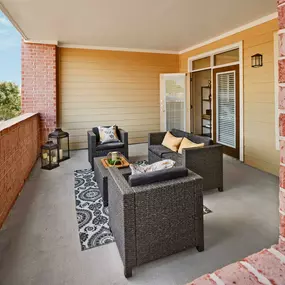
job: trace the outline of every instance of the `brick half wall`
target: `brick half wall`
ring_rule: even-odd
[[[40,141],[42,145],[45,142],[49,133],[53,131],[56,126],[57,116],[57,47],[53,45],[26,43],[22,40],[22,84],[21,88],[22,104],[22,113],[40,113],[40,122],[41,136]]]
[[[0,130],[0,228],[13,205],[38,157],[40,149],[39,139],[40,135],[40,120],[38,114],[25,114],[10,120],[9,120],[1,125]]]

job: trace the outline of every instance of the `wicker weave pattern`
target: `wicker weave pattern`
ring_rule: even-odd
[[[96,157],[93,159],[94,167],[94,172],[97,184],[98,184],[99,190],[103,199],[103,202],[105,207],[108,206],[108,182],[110,175],[109,171],[104,167],[101,161],[101,157]],[[119,170],[122,174],[126,174],[131,172],[130,168],[120,168]]]
[[[111,226],[121,256],[125,267],[125,273],[127,277],[131,276],[131,271],[132,267],[163,257],[173,254],[194,246],[200,250],[204,247],[203,232],[203,211],[202,178],[189,170],[187,177],[135,187],[130,187],[125,178],[119,170],[111,167],[109,170],[112,178],[109,183],[109,207]],[[135,255],[135,264],[133,263]]]
[[[204,178],[203,186],[205,191],[206,190],[217,188],[221,191],[223,190],[223,149],[222,145],[216,144],[211,144],[201,148],[193,148],[183,149],[182,156],[176,153],[163,154],[161,158],[155,154],[149,149],[148,154],[148,159],[150,163],[153,163],[160,160],[168,158],[169,159],[173,159],[176,163],[177,166],[182,166],[181,165],[198,174]],[[161,144],[165,133],[164,132],[160,133],[149,133],[149,147],[151,142],[155,142],[155,144]],[[187,137],[193,138],[198,142],[206,139],[192,134],[188,134]],[[174,130],[173,133],[181,135],[186,133],[178,130]]]
[[[136,260],[135,221],[135,202],[134,204],[135,195],[122,174],[118,169],[114,168],[109,168],[110,178],[108,183],[109,195],[109,207],[110,225],[113,234],[120,254],[124,265],[125,275],[127,276],[132,273],[132,269],[136,264]]]
[[[92,170],[94,170],[94,163],[93,161],[94,157],[100,157],[105,156],[110,152],[111,152],[115,151],[120,152],[128,159],[128,134],[125,130],[119,129],[119,136],[121,140],[124,144],[124,148],[118,148],[103,150],[99,150],[95,147],[97,146],[96,137],[95,133],[93,131],[89,131],[87,132],[88,142],[88,160],[92,167]]]

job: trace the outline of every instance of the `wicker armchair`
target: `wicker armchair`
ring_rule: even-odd
[[[124,265],[125,275],[127,278],[132,276],[132,268],[147,262],[167,256],[184,250],[191,247],[196,247],[198,251],[204,251],[203,206],[202,185],[203,179],[198,175],[186,169],[181,167],[182,171],[186,172],[185,176],[166,181],[162,181],[144,185],[134,186],[130,186],[130,177],[133,176],[137,181],[141,179],[140,175],[132,175],[122,174],[117,168],[109,168],[110,175],[109,184],[110,189],[109,194],[109,205],[110,225],[121,257]],[[172,177],[171,172],[181,172],[176,168],[168,170],[155,171],[160,173],[166,177]],[[152,176],[151,181],[154,181]]]
[[[177,166],[183,166],[203,177],[203,184],[204,190],[218,188],[219,192],[223,191],[223,147],[219,144],[213,144],[213,141],[209,138],[195,135],[176,129],[170,131],[174,136],[181,137],[185,137],[196,143],[203,143],[206,145],[202,148],[193,148],[183,149],[181,154],[174,152],[167,148],[161,145],[166,132],[150,133],[148,141],[148,158],[150,164],[164,159],[171,159],[175,161]]]
[[[94,157],[106,156],[109,152],[117,151],[122,153],[127,159],[128,157],[128,132],[125,131],[121,129],[117,128],[117,133],[118,137],[120,140],[120,142],[116,142],[103,144],[100,144],[100,139],[98,129],[99,128],[95,127],[92,130],[87,132],[88,144],[88,160],[92,167],[92,170],[94,170]]]

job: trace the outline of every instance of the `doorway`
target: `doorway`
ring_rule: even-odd
[[[194,134],[200,135],[207,136],[211,137],[211,130],[212,126],[211,121],[211,111],[212,107],[211,96],[211,69],[200,71],[192,72],[191,97],[190,101],[191,103],[191,110],[190,114],[191,130]]]
[[[191,119],[190,131],[196,134],[203,134],[197,125],[199,121],[199,113],[201,109],[202,117],[209,118],[209,113],[212,121],[205,125],[211,128],[211,136],[214,142],[221,143],[224,147],[224,153],[229,155],[242,161],[244,160],[244,141],[243,118],[243,42],[238,42],[233,44],[213,50],[188,58],[188,71],[193,77],[191,84],[190,93],[191,102],[188,107],[191,108],[191,115],[189,115],[189,122]],[[211,108],[203,110],[196,105],[194,105],[194,100],[201,91],[197,90],[197,83],[195,83],[195,78],[201,72],[210,72],[211,88]]]

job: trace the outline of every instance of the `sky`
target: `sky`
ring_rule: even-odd
[[[20,86],[21,82],[21,36],[19,33],[0,10],[0,81],[10,81],[14,82]]]

